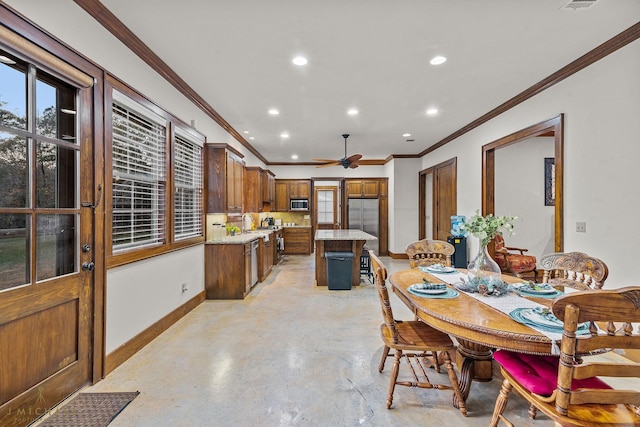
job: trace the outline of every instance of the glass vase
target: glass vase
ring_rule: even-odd
[[[501,282],[501,271],[499,266],[490,256],[486,245],[481,245],[481,246],[477,254],[471,261],[468,266],[467,275],[470,283],[475,287],[481,286],[486,288],[489,292],[493,291],[494,286],[498,286]]]

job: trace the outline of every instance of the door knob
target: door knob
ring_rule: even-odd
[[[83,262],[81,267],[83,271],[93,271],[95,267],[95,263],[93,262]]]

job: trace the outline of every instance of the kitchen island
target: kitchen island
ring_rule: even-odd
[[[351,229],[341,229],[339,230],[317,230],[315,236],[315,259],[316,281],[316,286],[327,286],[327,271],[325,252],[351,252],[354,254],[352,270],[352,286],[357,286],[360,282],[360,258],[365,241],[377,240],[377,237],[359,230]]]

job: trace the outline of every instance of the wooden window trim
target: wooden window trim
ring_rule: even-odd
[[[175,127],[178,126],[183,130],[187,129],[200,139],[206,142],[205,136],[192,129],[188,125],[155,104],[142,95],[114,77],[107,74],[105,81],[104,109],[105,113],[105,187],[104,192],[105,214],[105,234],[106,268],[113,268],[171,252],[188,247],[201,244],[205,241],[204,230],[204,203],[202,216],[203,226],[203,235],[174,242],[174,206],[173,197],[174,193],[173,146]],[[166,174],[165,208],[165,243],[123,251],[116,254],[113,253],[112,231],[112,203],[113,199],[112,184],[112,137],[113,133],[112,124],[112,114],[113,90],[116,90],[167,121],[166,154],[165,160]]]

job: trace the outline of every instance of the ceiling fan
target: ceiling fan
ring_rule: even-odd
[[[345,149],[345,154],[343,158],[339,160],[319,159],[315,158],[311,160],[323,162],[315,167],[326,167],[330,166],[341,165],[345,168],[358,168],[358,162],[362,156],[361,154],[355,154],[347,157],[347,139],[350,135],[345,133],[341,135],[344,139]]]

